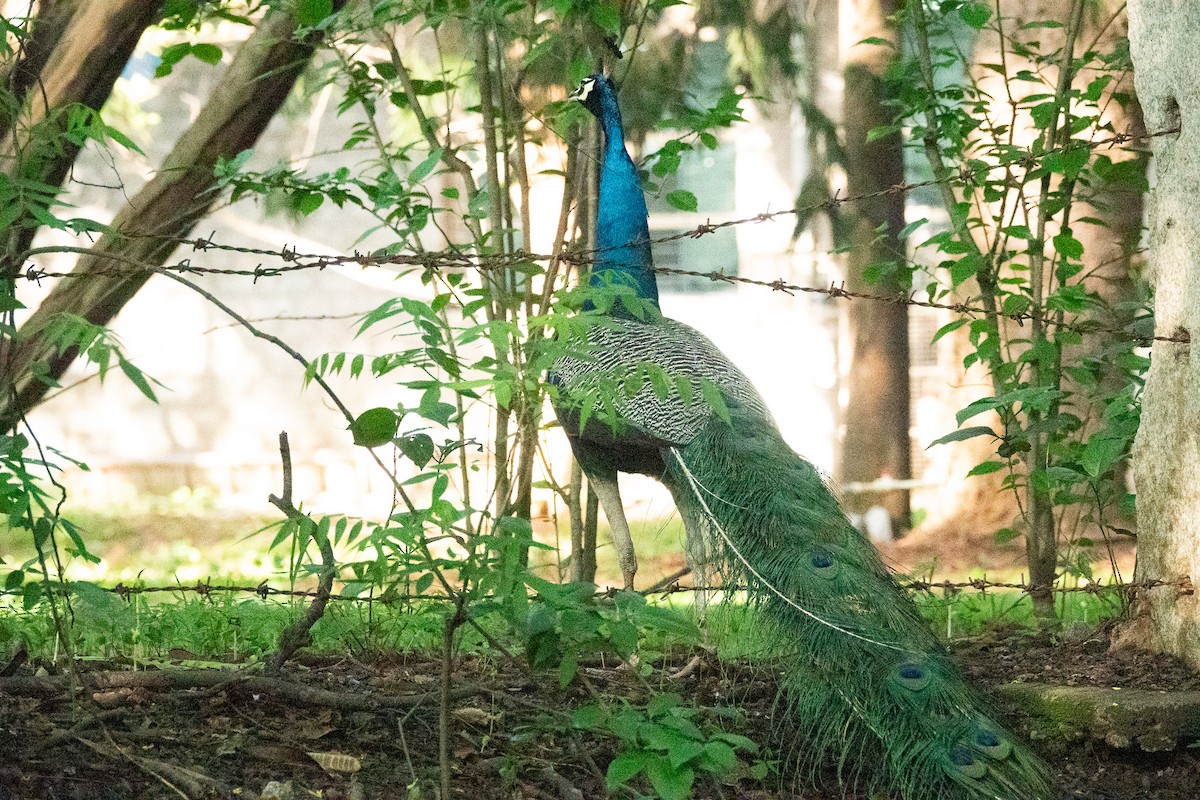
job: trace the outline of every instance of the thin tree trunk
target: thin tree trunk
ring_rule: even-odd
[[[144,267],[161,266],[217,198],[213,168],[219,158],[229,158],[253,145],[284,102],[313,53],[313,42],[294,42],[295,20],[289,13],[271,12],[242,46],[195,122],[188,128],[156,174],[114,219],[111,228],[76,264],[69,277],[62,279],[19,331],[8,350],[0,353],[0,370],[13,391],[0,391],[0,430],[8,430],[44,396],[50,385],[34,375],[34,366],[40,362],[51,379],[59,378],[78,355],[74,349],[58,354],[40,335],[50,320],[59,313],[75,313],[98,325],[107,325],[154,273]]]
[[[885,476],[900,480],[911,478],[908,321],[906,305],[856,302],[847,304],[850,343],[848,389],[840,476],[844,482],[870,482]],[[842,19],[849,28],[843,70],[845,81],[843,113],[848,194],[855,197],[903,183],[903,148],[899,132],[867,142],[871,129],[889,124],[894,115],[882,77],[897,49],[856,43],[870,36],[896,41],[896,33],[888,18],[896,12],[899,0],[850,0]],[[904,224],[904,196],[898,192],[855,204],[846,211],[851,220],[851,248],[847,258],[846,281],[849,289],[900,295],[908,290],[904,243],[899,236]],[[896,490],[859,496],[856,501],[859,511],[878,504],[887,509],[895,524],[904,529],[910,526],[909,492]],[[899,267],[877,284],[868,284],[863,275],[868,268],[889,261]]]

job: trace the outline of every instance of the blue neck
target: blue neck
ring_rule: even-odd
[[[638,298],[649,302],[655,310],[659,308],[658,292],[651,254],[647,207],[637,171],[625,147],[620,113],[616,98],[602,80],[596,89],[601,92],[601,123],[606,141],[600,179],[596,236],[596,260],[591,272],[590,285],[594,290],[615,286],[628,286],[633,288]],[[624,305],[618,299],[611,308],[614,315],[626,316]],[[592,310],[595,306],[589,298],[584,305],[585,310]]]

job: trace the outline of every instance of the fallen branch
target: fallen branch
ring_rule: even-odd
[[[155,671],[106,671],[81,673],[81,689],[92,693],[135,688],[158,691],[173,691],[222,687],[226,691],[250,695],[257,699],[264,697],[293,704],[342,710],[371,712],[393,709],[408,709],[439,697],[439,691],[397,696],[364,694],[361,690],[343,692],[316,688],[296,683],[282,678],[243,674],[224,670],[182,670],[171,669]],[[41,697],[47,698],[65,695],[71,684],[70,675],[41,677],[18,677],[0,678],[0,695]],[[469,686],[453,688],[448,695],[455,700],[487,692],[483,687]]]

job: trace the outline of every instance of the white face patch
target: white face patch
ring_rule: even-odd
[[[586,101],[591,92],[594,88],[596,83],[595,79],[590,77],[583,80],[578,88],[573,95],[573,98],[581,103]]]

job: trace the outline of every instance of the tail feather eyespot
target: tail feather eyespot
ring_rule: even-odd
[[[927,686],[929,681],[928,671],[923,665],[909,660],[898,665],[895,670],[895,678],[901,686],[912,691],[919,691]]]
[[[974,779],[980,779],[986,776],[988,771],[986,765],[975,757],[968,749],[962,746],[955,746],[950,752],[950,764],[961,773],[967,777]]]
[[[824,550],[815,550],[809,554],[808,564],[813,572],[827,579],[835,576],[838,571],[838,563],[835,559],[832,554]]]
[[[997,732],[987,727],[978,727],[972,737],[971,742],[975,749],[996,760],[1003,760],[1009,757],[1012,751],[1012,744]]]

